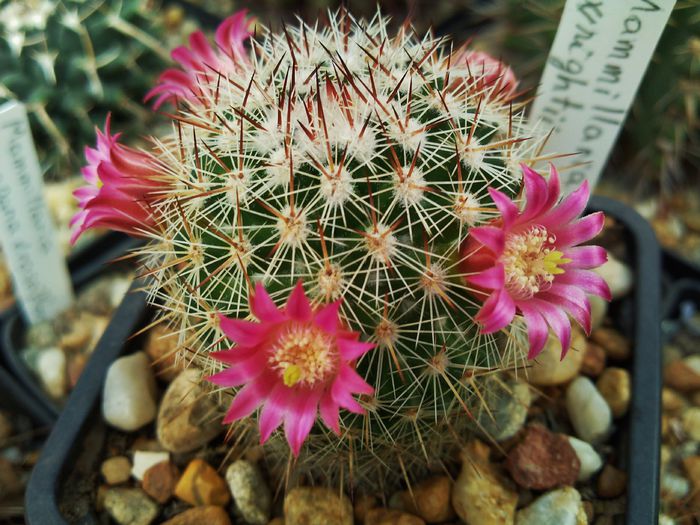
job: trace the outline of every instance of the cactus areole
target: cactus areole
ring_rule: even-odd
[[[538,173],[553,158],[541,155],[545,135],[526,122],[511,68],[486,55],[429,34],[419,37],[406,22],[393,32],[380,12],[370,21],[357,20],[342,10],[329,14],[327,22],[283,27],[278,33],[256,26],[241,12],[222,22],[213,45],[200,33],[192,34],[189,45],[172,52],[180,67],[164,72],[148,97],[173,119],[171,133],[153,137],[150,151],[127,150],[107,130],[88,154],[88,191],[79,194],[82,210],[75,231],[102,224],[150,239],[141,252],[145,274],[151,278],[151,296],[168,325],[179,334],[180,358],[210,371],[209,380],[229,407],[226,422],[240,426],[237,442],[260,438],[279,470],[352,482],[401,476],[443,459],[466,435],[481,407],[480,377],[516,366],[537,354],[550,327],[566,347],[572,318],[587,327],[591,311],[585,293],[607,294],[607,288],[588,271],[606,259],[602,249],[574,247],[598,233],[602,217],[578,219],[589,195],[586,187],[560,205],[556,170],[547,179]],[[289,469],[290,448],[295,468]]]

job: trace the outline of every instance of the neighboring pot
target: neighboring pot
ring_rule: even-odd
[[[21,315],[19,308],[16,304],[0,315],[0,346],[1,358],[7,369],[16,379],[16,383],[24,389],[27,396],[31,397],[38,403],[43,406],[43,414],[50,414],[51,418],[47,423],[51,423],[55,421],[61,409],[59,405],[45,393],[33,373],[27,366],[20,355],[23,336],[26,330],[26,325]],[[97,239],[71,256],[68,264],[74,288],[79,290],[109,268],[109,263],[122,256],[142,242],[128,237],[122,234],[110,233]]]
[[[623,441],[627,459],[626,469],[629,475],[627,525],[648,525],[657,523],[659,498],[658,492],[660,428],[661,363],[660,354],[660,253],[655,236],[649,225],[633,210],[613,200],[595,197],[591,200],[590,209],[603,211],[624,226],[624,235],[629,261],[636,273],[635,288],[627,299],[619,301],[611,313],[634,342],[635,350],[631,366],[633,397],[625,429],[618,433]],[[119,356],[135,347],[127,342],[133,332],[148,321],[150,312],[143,292],[128,295],[115,314],[57,422],[31,477],[26,495],[26,517],[30,525],[67,524],[59,509],[59,496],[69,476],[78,477],[85,474],[78,469],[94,472],[98,471],[105,434],[105,426],[100,417],[100,404],[103,382],[109,366]],[[96,517],[88,515],[81,523],[96,523]]]

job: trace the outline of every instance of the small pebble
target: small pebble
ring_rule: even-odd
[[[629,267],[624,263],[615,258],[612,254],[608,253],[608,260],[602,265],[593,270],[604,278],[610,288],[611,293],[613,300],[620,299],[629,293],[634,283],[634,279],[633,274]]]
[[[284,500],[284,525],[353,525],[353,509],[350,501],[346,496],[339,494],[339,490],[320,487],[297,487],[288,492]]]
[[[364,521],[364,525],[426,525],[425,521],[419,517],[399,510],[393,509],[376,508],[369,511],[366,516]]]
[[[156,464],[147,469],[144,474],[141,486],[145,493],[157,502],[163,504],[169,501],[172,497],[180,475],[179,471],[175,465],[168,461],[164,461]]]
[[[669,472],[665,472],[661,477],[660,488],[662,495],[677,500],[684,499],[690,492],[690,482],[685,478],[677,474]]]
[[[133,465],[131,473],[134,478],[141,481],[146,471],[154,465],[164,462],[168,462],[170,458],[169,452],[140,451],[134,452],[133,461]]]
[[[259,467],[255,464],[246,460],[237,460],[227,468],[225,477],[236,508],[245,522],[251,525],[266,525],[270,519],[272,504],[272,495]]]
[[[684,410],[682,414],[682,421],[683,429],[690,439],[696,441],[700,441],[700,407],[691,407]]]
[[[580,376],[569,385],[566,392],[566,406],[569,417],[578,436],[588,443],[595,444],[602,442],[610,433],[612,425],[612,414],[610,408],[593,383],[588,378]]]
[[[202,506],[189,509],[162,523],[162,525],[231,525],[231,521],[227,513],[222,507],[216,506]]]
[[[175,490],[175,495],[182,500],[195,506],[215,505],[222,506],[226,506],[230,500],[230,495],[225,480],[218,474],[216,470],[207,463],[201,459],[194,459],[188,465],[177,484]]]
[[[419,517],[427,523],[443,523],[455,517],[455,513],[451,505],[451,495],[452,483],[449,477],[445,476],[435,476],[420,482],[412,486],[412,491],[405,491],[401,493],[402,505],[403,510],[411,514]]]
[[[42,349],[39,353],[36,368],[36,369],[43,387],[48,394],[54,399],[62,399],[65,395],[67,391],[67,365],[66,356],[63,350],[56,347]]]
[[[615,498],[624,494],[627,484],[627,474],[623,471],[618,469],[610,464],[606,464],[598,477],[596,488],[598,495],[603,498]]]
[[[662,406],[664,411],[669,412],[674,412],[678,411],[687,406],[687,403],[683,397],[671,388],[665,387],[662,390]]]
[[[134,354],[122,357],[114,361],[108,370],[104,386],[102,408],[105,421],[116,428],[128,432],[134,431],[153,421],[156,415],[156,385],[147,356],[141,351]]]
[[[517,484],[522,487],[537,490],[547,490],[555,487],[574,484],[578,477],[580,469],[580,462],[576,453],[566,435],[552,433],[542,425],[530,425],[526,430],[523,439],[507,454],[506,467]]]
[[[194,368],[188,368],[180,373],[169,385],[162,399],[158,413],[156,429],[158,439],[164,448],[174,453],[184,453],[193,451],[205,445],[222,432],[225,428],[222,422],[223,417],[218,410],[215,400],[207,391],[200,371]]]
[[[543,350],[535,359],[530,361],[527,370],[527,378],[530,383],[540,386],[553,386],[567,383],[577,376],[582,365],[586,347],[586,339],[582,332],[575,330],[572,334],[572,343],[566,355],[562,360],[561,344],[558,339],[551,334],[548,339]]]
[[[627,413],[631,398],[631,382],[629,372],[623,368],[610,367],[603,372],[596,383],[597,388],[610,407],[613,417],[618,418],[622,417]]]
[[[591,333],[591,339],[605,350],[607,357],[613,360],[620,361],[625,361],[629,359],[631,355],[632,349],[630,341],[616,330],[611,328],[599,328]]]
[[[664,381],[665,385],[681,392],[690,392],[700,390],[700,356],[692,356],[685,359],[673,361],[666,365],[664,372]]]
[[[501,525],[507,523],[513,523],[518,497],[510,482],[503,477],[489,459],[490,451],[489,446],[477,440],[469,442],[462,452],[462,468],[459,476],[453,485],[452,496],[453,507],[460,519],[468,524],[491,525]]]
[[[118,456],[107,459],[103,462],[100,470],[103,478],[108,485],[118,485],[124,483],[129,480],[131,473],[131,463],[127,457],[123,456]]]
[[[602,458],[589,443],[568,435],[568,440],[579,459],[580,465],[579,475],[578,476],[577,481],[582,482],[588,481],[603,465]]]
[[[128,488],[112,488],[105,491],[104,498],[104,505],[105,509],[113,520],[120,525],[149,525],[154,522],[159,512],[159,508],[157,504],[150,499],[144,492],[138,489]]]
[[[529,385],[524,381],[508,378],[499,378],[487,376],[483,384],[484,400],[478,400],[472,412],[476,415],[478,423],[475,427],[475,431],[485,435],[490,439],[500,442],[513,437],[524,425],[532,399]],[[483,406],[488,406],[490,410],[485,410]]]
[[[172,382],[184,368],[184,363],[176,364],[176,355],[178,347],[178,334],[164,323],[157,325],[149,330],[144,350],[150,358],[156,371],[157,377],[167,382]]]
[[[516,525],[585,525],[587,521],[587,516],[582,504],[581,497],[578,491],[572,487],[566,487],[543,494],[527,507],[518,512],[515,521]]]
[[[377,497],[372,495],[360,495],[354,499],[353,509],[355,521],[362,524],[368,511],[378,507],[379,501]]]
[[[581,373],[591,377],[597,377],[602,373],[605,368],[606,362],[606,354],[604,349],[599,345],[590,341],[586,343],[586,348],[581,366]]]

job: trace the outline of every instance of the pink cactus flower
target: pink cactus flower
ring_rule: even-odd
[[[249,416],[262,406],[259,421],[262,444],[283,423],[287,440],[294,454],[298,454],[314,423],[318,412],[323,423],[336,434],[340,434],[339,409],[343,408],[353,413],[364,414],[362,406],[353,398],[353,394],[373,395],[373,389],[355,370],[355,361],[374,347],[374,343],[360,342],[358,333],[346,330],[339,317],[340,300],[315,310],[311,307],[300,281],[290,295],[284,308],[277,308],[263,286],[258,284],[251,301],[251,310],[258,322],[247,321],[220,316],[220,326],[226,336],[237,344],[233,349],[214,353],[213,357],[229,365],[228,369],[209,377],[210,381],[222,387],[242,387],[237,393],[223,422],[230,423]]]
[[[476,295],[486,300],[476,317],[483,333],[493,333],[507,326],[518,312],[522,315],[527,325],[529,344],[528,358],[532,359],[540,353],[546,342],[550,327],[561,343],[562,360],[570,346],[571,332],[570,314],[589,334],[591,326],[591,308],[586,293],[597,295],[610,300],[610,290],[602,278],[590,270],[603,264],[607,259],[607,252],[600,246],[578,245],[590,240],[602,230],[604,215],[598,212],[579,218],[587,203],[590,191],[587,182],[559,202],[560,192],[559,178],[556,169],[551,166],[549,181],[528,166],[522,165],[526,203],[522,211],[502,192],[489,188],[490,195],[502,217],[487,225],[471,228],[462,248],[462,270],[467,276],[467,281],[474,286]]]
[[[470,77],[474,80],[476,90],[487,93],[488,98],[508,98],[514,95],[517,89],[518,81],[511,67],[483,51],[464,50],[457,53],[452,62],[456,68],[466,68]]]
[[[107,228],[137,236],[144,236],[154,223],[149,205],[162,185],[158,180],[158,173],[155,160],[146,154],[119,144],[120,133],[112,135],[110,129],[110,118],[108,115],[103,133],[98,128],[96,148],[85,147],[85,155],[88,163],[81,171],[85,180],[89,184],[74,191],[80,209],[71,220],[70,225],[73,229],[70,242],[75,243],[83,232],[92,228]]]
[[[194,31],[189,38],[190,47],[180,46],[173,50],[171,54],[172,58],[180,65],[180,69],[171,68],[162,73],[157,84],[145,97],[146,101],[155,98],[154,108],[158,109],[164,102],[180,99],[195,103],[203,97],[202,89],[206,89],[203,85],[207,85],[219,74],[225,77],[234,75],[240,70],[241,64],[248,63],[247,53],[243,43],[253,34],[250,28],[252,19],[247,16],[247,9],[238,11],[223,21],[217,29],[215,35],[216,49],[212,48],[202,31]],[[209,78],[209,82],[201,82]]]

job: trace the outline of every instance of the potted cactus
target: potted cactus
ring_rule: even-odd
[[[158,107],[168,106],[173,131],[153,138],[150,150],[127,148],[107,125],[89,159],[80,212],[74,223],[76,237],[93,227],[107,227],[147,239],[141,255],[145,288],[157,320],[176,338],[179,363],[201,369],[207,386],[223,408],[238,445],[262,444],[272,477],[292,484],[305,479],[368,489],[398,485],[453,457],[468,436],[490,434],[481,424],[490,408],[482,403],[487,386],[523,372],[529,360],[537,358],[552,333],[565,360],[575,323],[590,331],[591,311],[588,294],[610,299],[608,285],[592,270],[606,261],[606,250],[586,243],[601,231],[605,219],[601,210],[582,217],[590,195],[588,185],[562,197],[556,167],[541,152],[546,136],[527,122],[512,69],[494,58],[429,34],[418,36],[407,23],[394,32],[380,12],[370,21],[357,20],[344,10],[329,14],[329,24],[286,26],[276,32],[252,23],[241,11],[218,26],[213,47],[199,31],[190,36],[190,45],[172,51],[179,67],[165,71],[147,97]],[[82,417],[66,435],[75,437],[94,408],[107,366],[92,362],[69,402],[75,407],[60,418]],[[133,295],[121,306],[119,326],[111,326],[101,346],[110,360],[123,350],[113,334],[132,331],[142,321],[144,303]],[[55,454],[76,453],[64,434],[47,455],[54,481],[59,474]],[[42,482],[37,468],[35,491],[57,489]]]

